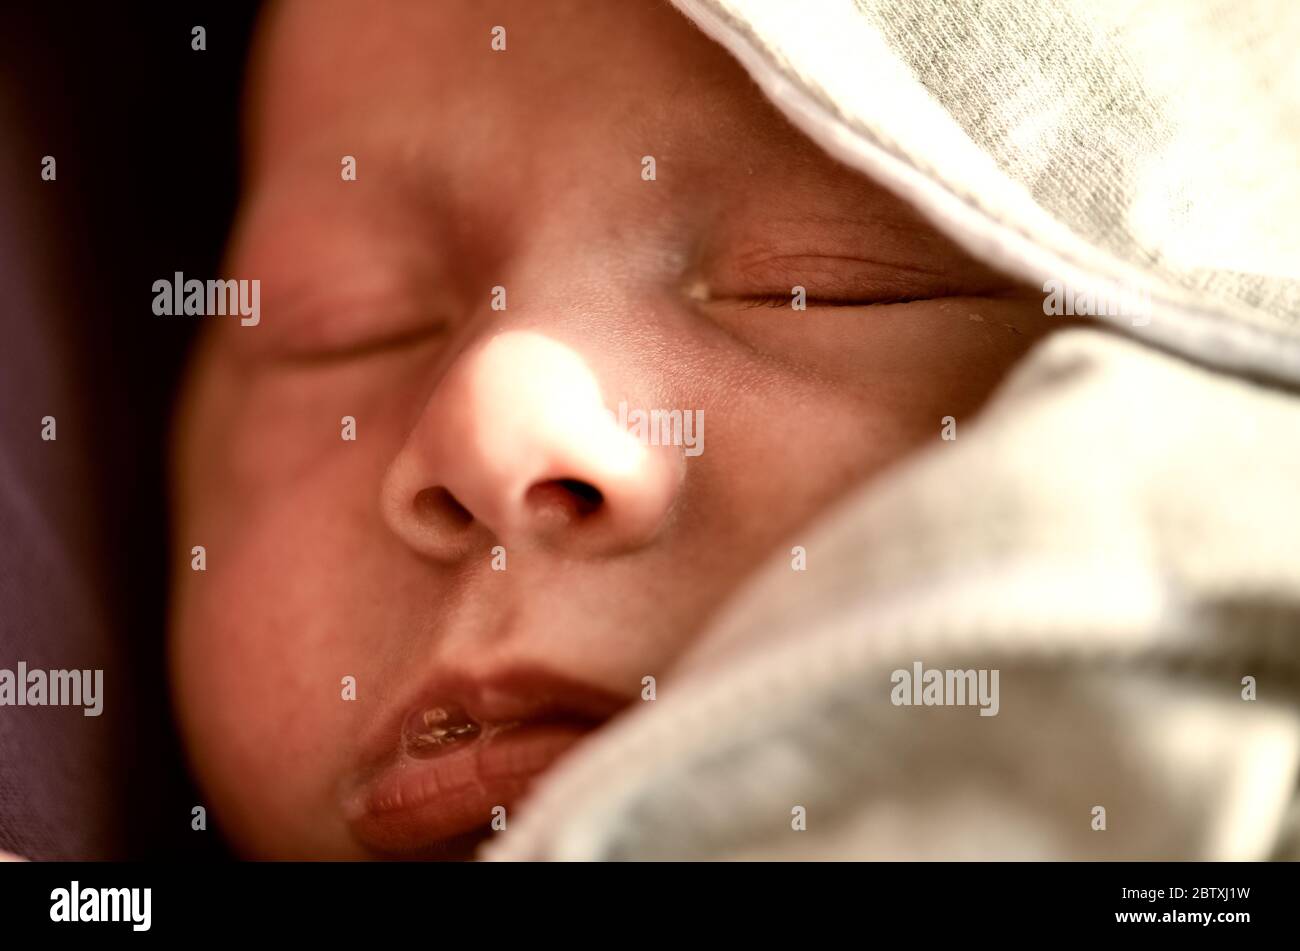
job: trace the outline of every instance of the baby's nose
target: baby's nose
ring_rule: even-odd
[[[384,478],[382,505],[387,523],[411,548],[424,555],[445,560],[463,556],[486,531],[505,546],[562,545],[569,553],[590,555],[628,550],[644,545],[656,535],[672,505],[685,468],[679,449],[646,446],[620,427],[605,406],[598,381],[584,360],[573,349],[535,332],[509,330],[477,344],[457,358],[431,396],[414,429]]]

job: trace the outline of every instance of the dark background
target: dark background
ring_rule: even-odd
[[[164,462],[170,411],[195,324],[152,315],[152,282],[178,271],[201,278],[216,276],[238,191],[239,106],[248,46],[259,3],[222,2],[136,4],[16,3],[0,9],[0,146],[5,154],[0,208],[0,377],[13,393],[0,408],[7,454],[57,520],[70,564],[41,581],[43,598],[78,598],[69,579],[84,576],[94,594],[86,623],[63,621],[44,631],[23,604],[23,551],[32,539],[0,538],[9,555],[0,565],[8,601],[0,602],[0,667],[14,668],[23,642],[60,646],[65,667],[82,667],[77,652],[92,639],[104,649],[106,710],[113,700],[109,742],[93,741],[107,763],[95,772],[77,766],[78,736],[92,721],[80,717],[40,720],[38,729],[51,731],[40,766],[21,760],[21,750],[0,748],[0,846],[34,858],[218,858],[227,855],[211,814],[208,834],[191,831],[190,809],[203,801],[190,784],[176,737],[167,689],[164,643],[169,558],[190,556],[169,550]],[[94,803],[83,828],[65,821],[38,841],[23,836],[34,823],[15,805],[66,788]],[[41,410],[22,406],[26,393],[49,387],[59,391],[59,456],[29,437]],[[12,367],[27,352],[58,354],[47,366]],[[40,181],[41,156],[57,158],[57,182]],[[191,49],[191,28],[206,27],[206,51]],[[16,342],[6,358],[6,342],[40,338],[41,346],[25,350]]]

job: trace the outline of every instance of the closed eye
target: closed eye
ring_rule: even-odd
[[[834,299],[806,297],[803,304],[809,308],[858,308],[879,305],[896,304],[932,300],[951,295],[918,294],[908,295],[875,296],[869,299]],[[742,309],[791,307],[794,300],[793,294],[711,299],[711,303],[733,302]]]
[[[450,326],[446,321],[425,326],[399,330],[391,333],[360,338],[353,342],[333,343],[326,345],[290,345],[276,356],[282,362],[297,365],[327,364],[375,357],[404,351],[434,340],[444,335]]]
[[[745,307],[778,307],[790,304],[795,286],[803,287],[807,307],[862,307],[878,304],[896,304],[959,296],[983,296],[1003,292],[1014,284],[1012,280],[975,262],[962,259],[928,260],[915,251],[908,255],[891,254],[874,257],[840,253],[775,253],[768,249],[747,253],[715,255],[705,267],[707,292],[702,299],[734,302]]]

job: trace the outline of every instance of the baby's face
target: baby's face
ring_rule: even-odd
[[[800,529],[846,489],[919,446],[939,443],[943,416],[967,417],[1043,325],[1040,300],[972,262],[898,201],[823,155],[782,120],[731,59],[668,6],[650,3],[473,3],[297,3],[274,8],[263,24],[252,77],[248,180],[224,277],[261,280],[261,323],[212,318],[189,378],[176,429],[177,585],[172,642],[175,696],[194,764],[220,825],[247,854],[290,857],[460,855],[539,774],[592,727],[641,699],[647,676],[661,699],[674,689],[671,666],[761,558],[800,543]],[[637,411],[681,410],[678,446],[636,428]],[[206,571],[192,571],[190,548],[205,546]],[[806,287],[807,310],[790,307],[794,286]],[[356,181],[343,181],[344,156],[356,157]],[[506,50],[491,48],[496,25],[505,26]]]

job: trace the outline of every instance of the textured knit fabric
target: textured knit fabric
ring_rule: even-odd
[[[678,7],[732,52],[794,123],[830,152],[904,196],[975,254],[1032,282],[1137,288],[1152,301],[1150,316],[1103,314],[1109,327],[1050,335],[1024,358],[980,415],[855,494],[787,545],[732,603],[658,693],[565,759],[485,854],[492,858],[1056,858],[1235,859],[1300,858],[1296,802],[1300,739],[1300,308],[1296,280],[1300,262],[1300,7],[1287,3],[992,2],[962,5],[912,0],[677,0]],[[897,706],[892,677],[915,666],[1000,672],[998,714],[982,717],[975,706]],[[792,545],[807,548],[807,570],[791,570]]]

